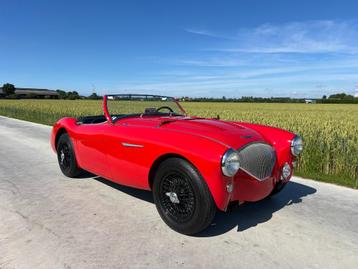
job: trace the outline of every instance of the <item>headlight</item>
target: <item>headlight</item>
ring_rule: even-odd
[[[291,142],[291,152],[294,156],[298,156],[301,152],[302,154],[303,148],[303,141],[301,137],[296,135],[292,141]]]
[[[235,175],[239,169],[240,168],[239,157],[238,153],[234,149],[230,149],[226,151],[222,158],[221,167],[222,167],[222,171],[225,176],[231,177]]]

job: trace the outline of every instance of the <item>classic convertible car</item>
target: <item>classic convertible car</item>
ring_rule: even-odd
[[[90,116],[75,118],[63,118],[54,125],[51,138],[52,147],[57,154],[61,171],[68,177],[75,177],[85,170],[120,184],[152,191],[157,210],[165,223],[177,232],[188,234],[195,234],[207,228],[213,220],[217,209],[225,211],[231,203],[241,203],[247,201],[257,201],[280,191],[290,179],[299,155],[304,148],[301,137],[285,130],[256,124],[188,116],[177,100],[166,96],[126,94],[104,96],[103,101],[104,115]]]

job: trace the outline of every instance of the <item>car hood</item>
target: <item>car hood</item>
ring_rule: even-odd
[[[162,124],[161,128],[171,129],[189,133],[195,134],[216,140],[227,145],[236,149],[248,143],[259,141],[263,141],[264,139],[259,133],[247,127],[242,126],[238,123],[234,123],[230,122],[212,119],[192,119],[186,120],[187,119],[173,121],[173,122]]]
[[[248,127],[243,126],[237,123],[213,119],[191,118],[133,118],[125,120],[125,124],[138,126],[139,125],[149,127],[161,128],[163,130],[182,132],[207,138],[236,149],[248,143],[265,140],[258,132]]]

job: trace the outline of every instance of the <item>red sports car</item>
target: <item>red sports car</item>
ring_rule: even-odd
[[[61,119],[54,125],[51,140],[52,147],[57,154],[61,171],[68,177],[77,177],[83,169],[120,184],[147,190],[152,190],[155,204],[162,219],[175,231],[186,234],[195,234],[205,229],[212,222],[217,209],[225,211],[231,202],[258,201],[281,190],[290,179],[298,157],[304,148],[301,137],[281,129],[260,125],[241,122],[225,121],[214,118],[205,118],[188,116],[177,100],[171,97],[151,95],[126,94],[103,96],[103,115]]]

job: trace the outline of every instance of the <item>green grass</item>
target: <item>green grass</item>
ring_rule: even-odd
[[[220,114],[221,119],[243,121],[265,124],[286,129],[304,136],[305,150],[300,159],[299,167],[296,174],[318,180],[358,188],[358,105],[322,104],[270,104],[248,103],[198,103],[186,102],[182,104],[189,114],[206,117],[215,117]],[[51,125],[61,118],[67,116],[77,117],[83,115],[103,114],[101,101],[81,100],[0,100],[0,115]]]

